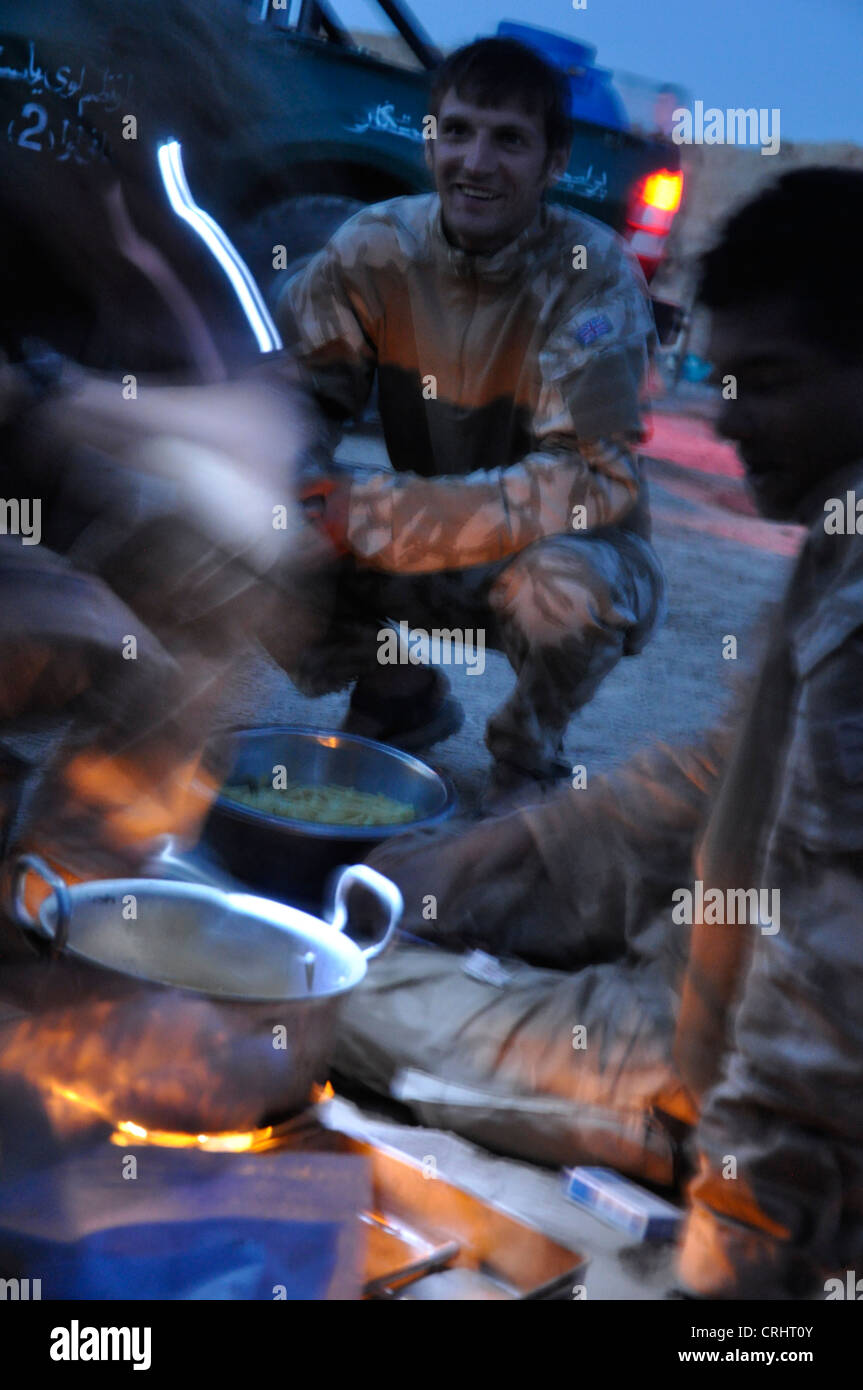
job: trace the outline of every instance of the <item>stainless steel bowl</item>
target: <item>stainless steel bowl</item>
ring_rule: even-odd
[[[205,843],[233,876],[267,895],[318,904],[333,869],[365,858],[374,846],[391,837],[438,824],[453,815],[457,798],[448,778],[414,756],[378,742],[339,732],[287,726],[274,728],[234,730],[227,737],[225,787],[247,781],[271,781],[275,767],[285,767],[286,776],[308,785],[335,785],[385,795],[414,807],[416,820],[393,826],[356,827],[321,824],[270,815],[232,801],[224,789],[214,804],[204,832]]]

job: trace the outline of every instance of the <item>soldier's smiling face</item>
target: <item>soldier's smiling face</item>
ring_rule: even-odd
[[[515,239],[534,219],[546,187],[564,172],[568,161],[568,150],[548,151],[542,113],[528,112],[517,105],[501,107],[480,106],[450,90],[442,98],[438,114],[436,138],[427,142],[426,155],[441,201],[444,230],[452,243],[468,252],[491,254]]]

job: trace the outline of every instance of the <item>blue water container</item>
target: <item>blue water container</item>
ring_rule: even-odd
[[[570,99],[570,116],[617,130],[629,130],[629,124],[623,104],[612,85],[612,72],[593,65],[597,48],[544,29],[508,21],[500,21],[497,31],[498,36],[512,38],[534,49],[550,63],[564,71],[569,77]]]

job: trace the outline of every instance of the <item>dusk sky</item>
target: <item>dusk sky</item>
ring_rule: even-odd
[[[601,65],[680,85],[708,106],[780,108],[782,137],[791,140],[853,140],[863,145],[863,0],[587,0],[586,9],[575,11],[567,0],[447,0],[407,0],[434,40],[448,48],[494,30],[501,18],[538,25],[593,44]],[[335,8],[353,26],[367,29],[387,27],[379,11],[364,0],[335,0]]]

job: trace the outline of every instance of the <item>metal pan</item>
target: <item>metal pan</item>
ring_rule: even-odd
[[[49,1037],[61,1022],[69,1029],[65,1059],[52,1054],[49,1068],[54,1082],[93,1095],[110,1096],[111,1119],[138,1120],[149,1127],[197,1132],[251,1127],[267,1115],[289,1113],[306,1105],[313,1082],[325,1079],[342,999],[364,978],[368,964],[390,942],[403,908],[400,892],[390,881],[363,864],[345,868],[338,880],[331,923],[282,903],[199,884],[143,879],[97,881],[68,886],[40,859],[25,855],[12,866],[8,911],[45,960],[31,971],[39,988],[40,1020]],[[358,883],[374,895],[387,915],[382,940],[364,950],[346,935],[348,890]],[[25,903],[26,880],[32,871],[52,890],[33,917]]]

